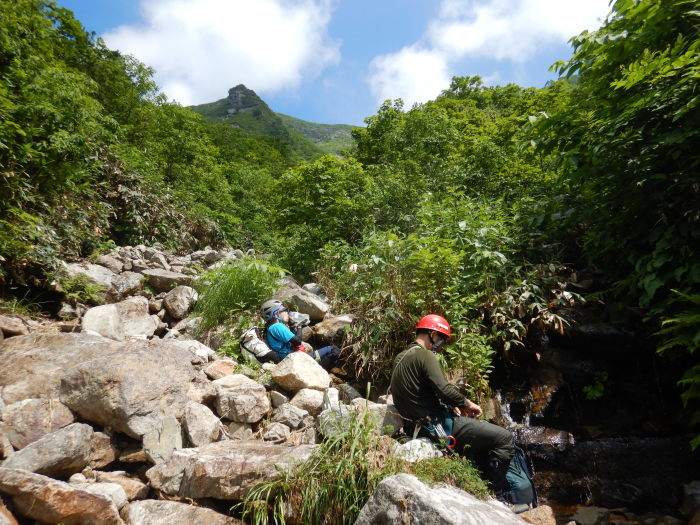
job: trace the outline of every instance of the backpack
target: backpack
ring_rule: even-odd
[[[239,342],[240,346],[243,351],[247,351],[255,357],[260,357],[270,352],[271,348],[267,344],[260,336],[260,332],[258,327],[252,327],[241,335]]]
[[[503,493],[505,500],[514,504],[531,504],[534,509],[538,504],[537,496],[533,480],[532,468],[528,457],[523,449],[516,445],[515,448],[515,453],[510,461],[506,475],[506,479],[511,489]]]

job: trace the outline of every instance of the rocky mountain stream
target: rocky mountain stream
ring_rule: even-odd
[[[277,365],[265,364],[260,372],[216,352],[222,336],[215,329],[199,341],[193,336],[197,320],[189,314],[198,295],[190,285],[200,270],[243,256],[241,251],[204,250],[179,257],[158,247],[123,247],[89,262],[66,263],[63,272],[100,284],[106,304],[89,308],[57,301],[51,317],[0,316],[0,524],[242,524],[229,510],[259,481],[270,480],[311,455],[318,442],[358,411],[369,410],[379,429],[399,428],[401,423],[388,396],[361,397],[362,387],[339,373],[328,373],[309,356],[298,351]],[[363,509],[356,523],[537,524],[700,524],[700,460],[689,448],[690,435],[682,422],[679,395],[665,366],[637,335],[585,317],[558,336],[542,337],[508,367],[498,365],[493,380],[496,396],[485,404],[487,418],[512,430],[533,461],[541,506],[517,517],[495,500],[483,501],[448,486],[429,487],[406,473],[385,479]],[[353,315],[334,315],[317,286],[283,282],[275,296],[310,316],[313,324],[304,334],[313,344],[340,343]],[[417,461],[415,446],[398,444],[394,453]]]

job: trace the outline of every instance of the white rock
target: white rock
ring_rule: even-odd
[[[295,392],[303,388],[308,388],[318,390],[324,390],[328,388],[331,380],[329,374],[311,357],[305,353],[301,352],[294,352],[278,363],[272,373],[272,377],[274,381],[287,391]]]
[[[125,337],[118,308],[113,304],[108,304],[91,308],[86,311],[83,317],[81,325],[83,333],[94,333],[104,337],[118,341],[123,341]]]

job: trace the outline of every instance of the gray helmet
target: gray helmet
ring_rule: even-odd
[[[278,314],[284,309],[284,305],[281,301],[272,299],[267,301],[262,305],[261,310],[261,314],[265,320],[269,320],[273,318],[279,318]]]

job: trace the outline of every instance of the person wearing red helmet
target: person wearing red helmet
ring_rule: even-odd
[[[440,315],[431,314],[425,316],[417,323],[415,341],[395,358],[390,386],[393,402],[404,421],[404,430],[411,437],[418,428],[420,435],[426,433],[420,428],[427,415],[432,424],[440,423],[448,434],[452,435],[456,441],[454,449],[458,453],[475,457],[482,467],[497,494],[509,488],[504,474],[515,451],[513,437],[510,431],[487,421],[478,419],[482,414],[481,407],[464,396],[456,386],[448,382],[436,354],[451,338],[450,324]]]

